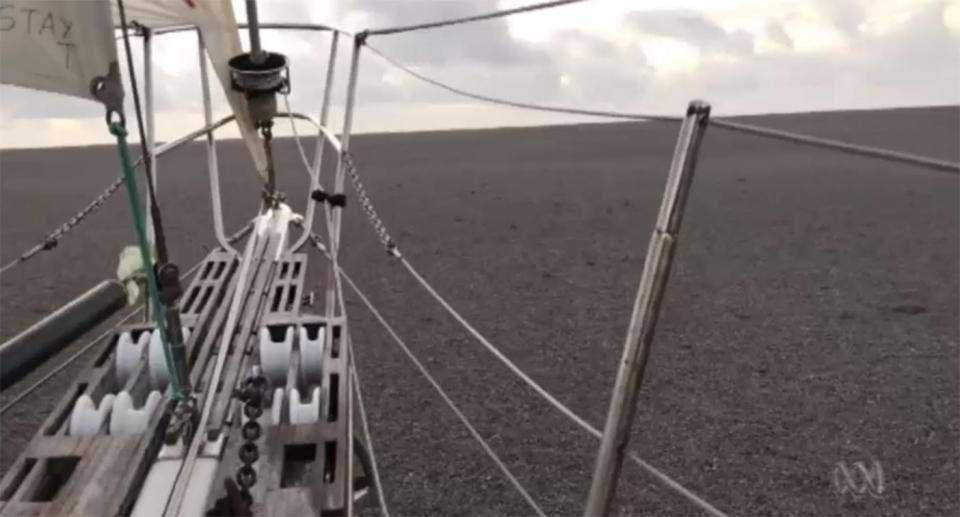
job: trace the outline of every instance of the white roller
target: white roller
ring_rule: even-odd
[[[285,386],[287,382],[287,374],[290,362],[294,339],[294,326],[287,326],[283,339],[279,342],[273,341],[270,333],[267,327],[262,327],[258,333],[259,341],[260,366],[263,373],[267,378],[272,386]]]
[[[316,339],[309,339],[306,327],[300,325],[299,330],[300,371],[303,382],[308,385],[313,384],[320,384],[323,377],[322,367],[325,343],[325,326],[319,326],[318,333]]]
[[[118,383],[121,387],[126,384],[130,377],[135,371],[144,353],[145,345],[149,342],[151,332],[141,332],[135,343],[130,332],[126,331],[121,333],[118,339],[115,355],[115,359],[116,375]]]
[[[74,405],[71,415],[68,433],[71,436],[93,436],[99,434],[104,423],[112,408],[115,398],[113,394],[107,394],[101,400],[99,406],[95,405],[91,397],[86,394],[82,394],[77,400]]]
[[[151,391],[142,409],[135,409],[133,400],[128,391],[121,391],[114,402],[109,429],[111,435],[125,435],[140,434],[145,432],[149,421],[162,400],[162,394],[158,391]]]
[[[150,385],[153,390],[163,391],[169,382],[169,372],[163,350],[161,339],[160,332],[155,330],[151,334],[148,353],[148,367],[150,379]],[[188,341],[190,334],[190,330],[183,327],[182,332],[184,342]]]
[[[303,424],[311,424],[315,423],[319,420],[320,410],[320,387],[318,386],[313,388],[311,395],[311,400],[307,402],[301,402],[301,397],[298,389],[294,388],[290,389],[289,412],[289,416],[290,424],[294,425]]]
[[[280,424],[281,420],[284,395],[284,388],[275,388],[274,394],[270,410],[271,420],[271,424],[275,426]]]

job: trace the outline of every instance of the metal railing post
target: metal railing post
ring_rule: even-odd
[[[365,41],[366,35],[362,33],[354,37],[341,141],[341,152],[338,160],[333,192],[335,196],[343,194],[346,167],[345,158],[349,146],[356,95],[359,61],[360,53]],[[337,314],[340,286],[338,254],[343,207],[337,205],[332,206],[330,237],[330,244],[326,293],[326,316],[331,317]],[[347,366],[343,386],[351,386],[350,369],[353,363],[349,330],[346,335],[342,355]],[[346,394],[347,400],[344,417],[347,425],[347,436],[353,436],[353,410],[352,403],[353,391],[348,388]],[[348,485],[345,489],[344,499],[346,503],[346,517],[352,517],[354,513],[354,503],[352,489]],[[353,479],[353,454],[349,454],[345,467],[347,480]]]
[[[607,515],[616,490],[620,470],[629,439],[630,430],[635,411],[637,395],[641,384],[672,263],[687,198],[694,174],[698,151],[709,119],[710,105],[702,101],[692,101],[689,106],[682,124],[669,172],[659,213],[647,252],[641,279],[608,412],[585,512],[586,517]]]
[[[343,194],[345,175],[345,165],[344,155],[348,152],[356,94],[357,81],[360,51],[363,45],[363,38],[357,35],[354,39],[348,82],[348,87],[341,138],[341,154],[338,160],[335,178],[333,195]],[[330,250],[331,257],[327,275],[326,312],[328,317],[333,317],[336,313],[336,293],[335,286],[342,218],[342,206],[331,206]]]
[[[333,84],[339,36],[339,32],[332,32],[330,52],[319,121],[320,126],[326,126],[328,118],[331,95]],[[318,135],[314,159],[310,189],[310,194],[320,187],[320,176],[322,164],[323,152],[327,144],[322,130],[318,130]],[[308,194],[306,211],[302,233],[295,243],[290,248],[291,253],[303,246],[309,237],[312,230],[316,205],[312,195]]]
[[[238,253],[236,249],[231,246],[225,234],[222,211],[222,203],[220,189],[218,159],[214,134],[210,131],[206,133],[206,149],[209,181],[211,194],[212,214],[216,239],[222,248],[234,254]],[[200,77],[203,101],[205,127],[212,125],[212,105],[205,47],[201,32],[197,29]]]

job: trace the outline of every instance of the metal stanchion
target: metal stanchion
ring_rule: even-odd
[[[689,189],[693,178],[698,150],[709,118],[710,105],[702,101],[692,101],[689,106],[681,127],[678,141],[672,161],[660,210],[648,249],[637,297],[635,302],[599,451],[585,513],[587,517],[607,515],[615,493],[621,466],[628,443],[638,393],[647,361],[670,270]]]

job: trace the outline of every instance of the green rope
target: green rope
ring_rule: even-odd
[[[182,390],[174,363],[162,303],[159,297],[158,284],[151,257],[152,253],[146,235],[146,227],[141,209],[141,203],[135,176],[135,171],[126,140],[127,132],[125,126],[120,122],[112,122],[109,127],[111,134],[115,135],[125,184],[144,269],[147,282],[147,295],[152,306],[156,326],[160,333],[162,347],[166,364],[169,372],[171,386],[174,398],[178,400],[182,398]]]

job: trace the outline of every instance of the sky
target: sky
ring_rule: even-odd
[[[578,4],[453,27],[371,38],[370,44],[417,71],[460,88],[519,101],[583,108],[681,116],[691,98],[709,100],[715,116],[744,114],[960,104],[960,0],[590,0]],[[470,101],[417,81],[368,52],[361,57],[354,131],[376,132],[573,123],[599,119],[528,111]],[[528,4],[535,0],[261,0],[260,21],[312,22],[334,25],[351,31],[469,15]],[[109,142],[101,107],[91,101],[0,85],[0,148],[80,145]],[[196,35],[185,33],[157,37],[154,45],[157,139],[171,140],[203,125],[202,100],[199,85]],[[264,31],[264,48],[285,53],[291,61],[291,108],[317,117],[320,109],[330,34]],[[346,89],[349,44],[340,44],[330,124],[339,130]],[[216,117],[230,112],[219,90],[214,105]],[[233,0],[238,20],[246,18],[242,0]],[[134,41],[135,62],[143,64],[138,41]],[[287,124],[278,124],[275,134],[289,135]],[[236,131],[228,128],[217,136],[236,137]],[[306,126],[298,126],[302,133],[313,132]]]

